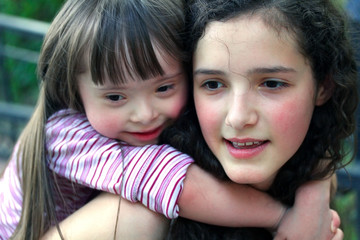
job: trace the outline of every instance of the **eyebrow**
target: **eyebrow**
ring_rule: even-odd
[[[224,72],[220,70],[213,70],[200,68],[200,69],[195,70],[193,74],[193,75],[197,75],[201,74],[206,75],[225,75],[225,72]]]
[[[248,71],[247,70],[247,75],[257,74],[274,73],[281,73],[296,72],[296,70],[295,69],[282,66],[275,66],[273,67],[265,67],[255,68]],[[200,69],[195,70],[193,75],[197,75],[201,74],[206,75],[225,75],[225,72],[220,70],[217,70],[200,68]]]
[[[267,67],[255,68],[249,71],[248,70],[248,74],[256,74],[273,73],[281,73],[296,72],[296,70],[295,69],[281,66],[275,66],[273,67]]]

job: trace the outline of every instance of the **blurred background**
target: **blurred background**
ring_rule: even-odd
[[[0,171],[5,167],[7,159],[11,153],[14,143],[30,116],[37,99],[38,91],[38,81],[36,75],[36,65],[43,38],[53,18],[65,0],[0,0]],[[360,153],[356,159],[344,170],[338,172],[338,180],[339,186],[338,191],[334,200],[331,204],[333,208],[337,210],[341,217],[342,223],[341,227],[345,234],[345,240],[360,240]],[[351,35],[356,52],[358,61],[360,67],[360,0],[335,0],[338,4],[346,9],[349,15],[351,30]],[[357,133],[359,137],[359,128]]]

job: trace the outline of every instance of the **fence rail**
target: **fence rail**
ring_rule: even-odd
[[[3,93],[5,97],[5,101],[0,102],[0,160],[8,157],[11,151],[12,147],[18,136],[22,128],[28,120],[33,110],[33,106],[24,106],[11,103],[10,98],[8,93],[9,89],[9,81],[7,72],[4,67],[4,58],[10,58],[32,63],[36,63],[39,53],[25,49],[18,48],[13,46],[9,46],[5,43],[1,41],[1,35],[3,31],[11,31],[26,36],[38,38],[43,38],[49,27],[50,24],[34,20],[21,18],[0,13],[0,89]],[[356,229],[360,229],[360,159],[359,153],[358,156],[351,168],[347,169],[347,171],[342,170],[337,173],[339,182],[339,189],[350,189],[356,192],[357,197],[356,204],[357,209],[356,224]]]
[[[37,63],[39,52],[31,50],[10,45],[5,43],[3,37],[5,32],[8,31],[17,34],[21,36],[26,36],[27,38],[42,39],[46,33],[50,25],[51,24],[40,21],[18,17],[0,13],[0,86],[1,86],[0,90],[6,102],[12,102],[12,97],[9,91],[10,87],[10,81],[9,77],[10,75],[4,65],[5,58],[15,59],[20,61],[32,63]]]

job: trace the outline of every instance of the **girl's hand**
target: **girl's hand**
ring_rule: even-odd
[[[328,213],[328,217],[324,218],[324,222],[322,219],[310,214],[310,215],[301,210],[294,208],[290,208],[287,212],[281,221],[277,231],[274,237],[274,240],[328,240],[342,240],[344,236],[342,231],[343,230],[339,229],[340,223],[340,219],[338,214],[333,210],[329,209]]]
[[[331,239],[334,240],[343,240],[344,236],[343,231],[341,229],[337,229],[337,230],[333,238]]]
[[[343,237],[342,231],[338,228],[340,225],[340,219],[337,213],[329,208],[330,196],[330,189],[331,179],[326,179],[321,181],[312,181],[301,186],[297,191],[294,206],[290,209],[287,212],[280,223],[275,236],[275,240],[289,239],[294,240],[321,240],[342,239]]]
[[[332,229],[331,229],[334,234],[332,240],[342,240],[344,237],[343,231],[340,228],[339,230],[340,222],[340,218],[337,212],[333,210],[331,210],[333,215],[332,224]]]

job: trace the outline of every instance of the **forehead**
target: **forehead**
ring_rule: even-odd
[[[298,47],[291,34],[286,31],[280,32],[266,25],[260,17],[247,15],[228,20],[224,22],[216,21],[209,23],[205,30],[205,34],[198,42],[194,55],[194,64],[203,63],[209,67],[227,67],[231,66],[232,70],[243,71],[242,67],[247,67],[250,63],[264,66],[271,65],[283,65],[286,63],[304,63],[305,59],[302,54],[298,51]]]
[[[106,68],[106,63],[101,63],[104,70],[105,75],[103,80],[106,82],[111,82],[115,84],[125,84],[132,81],[141,81],[154,78],[161,76],[160,74],[156,76],[150,76],[146,78],[141,77],[135,70],[135,66],[131,65],[126,67],[125,61],[128,63],[132,62],[129,57],[129,53],[122,54],[119,52],[114,55],[110,57],[117,59],[116,69],[113,70],[115,74],[121,72],[122,72],[123,76],[117,76],[119,79],[110,79],[109,75],[115,76],[114,74],[109,74],[107,71],[110,69]],[[183,62],[179,59],[174,58],[171,54],[154,44],[154,51],[156,59],[163,71],[163,75],[167,75],[177,73],[183,71]],[[99,62],[95,62],[92,67],[91,54],[89,50],[86,50],[82,56],[82,60],[77,67],[77,72],[79,73],[88,72],[91,76],[91,69],[98,68],[98,66],[94,66]],[[93,81],[98,82],[97,79]],[[119,78],[123,77],[124,79]]]
[[[268,38],[269,37],[276,37],[280,40],[294,42],[292,35],[284,28],[278,27],[274,28],[269,24],[265,23],[264,17],[259,14],[249,15],[251,14],[239,15],[241,16],[234,17],[225,21],[213,21],[207,24],[205,29],[205,33],[203,39],[210,38],[216,38],[221,41],[224,41],[233,43],[237,43],[242,40],[258,40],[254,37]],[[241,38],[238,37],[241,36]]]

